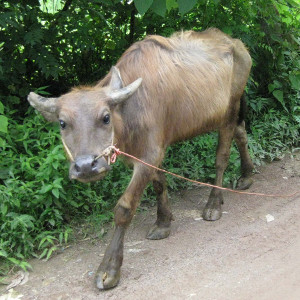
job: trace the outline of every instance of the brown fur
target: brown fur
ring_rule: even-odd
[[[155,123],[156,139],[161,147],[166,148],[169,144],[207,132],[218,129],[231,120],[237,118],[239,107],[239,100],[243,92],[251,66],[251,58],[242,43],[229,37],[214,28],[201,33],[196,33],[191,31],[178,33],[169,38],[151,36],[140,42],[136,43],[125,52],[116,65],[119,69],[125,86],[139,77],[143,78],[142,86],[134,96],[122,106],[122,111],[124,126],[123,135],[120,140],[125,140],[128,145],[124,145],[124,149],[140,156],[145,150],[145,145],[136,139],[144,139],[140,129],[147,131],[152,129]],[[111,78],[109,73],[96,87],[101,87],[107,84]]]
[[[243,43],[226,35],[217,29],[210,29],[200,33],[190,31],[174,34],[170,39],[158,36],[149,36],[143,41],[135,43],[125,52],[116,65],[120,71],[121,76],[125,86],[140,77],[144,79],[142,85],[134,95],[113,112],[122,120],[119,126],[115,126],[116,140],[120,148],[157,166],[161,164],[166,147],[174,142],[184,140],[203,133],[219,129],[219,142],[216,161],[216,185],[222,186],[223,177],[228,161],[232,141],[234,137],[240,151],[242,164],[242,188],[247,188],[253,182],[249,179],[252,173],[253,167],[247,148],[247,139],[244,122],[238,123],[240,100],[249,75],[251,64],[251,58]],[[127,226],[130,222],[138,204],[139,199],[149,180],[153,180],[158,202],[157,220],[148,233],[148,239],[160,239],[169,236],[172,214],[169,206],[164,175],[158,173],[148,169],[141,165],[134,162],[134,173],[131,181],[127,189],[119,201],[116,210],[116,226]],[[220,190],[213,189],[203,214],[205,220],[216,220],[220,218],[223,201],[223,196]],[[118,270],[110,263],[101,263],[98,273],[97,283],[100,288],[106,288],[115,285],[116,276],[106,282],[101,279],[102,274],[108,270]],[[112,76],[109,74],[95,86],[100,89],[108,85]],[[131,214],[122,215],[123,209],[129,209]],[[109,254],[113,246],[109,246],[107,252]],[[110,255],[110,259],[116,259],[115,255]]]
[[[114,69],[94,87],[80,87],[61,97],[57,102],[55,112],[59,119],[65,119],[68,125],[62,132],[62,137],[74,157],[98,156],[112,141],[122,150],[138,157],[156,166],[161,166],[166,147],[173,143],[215,130],[219,130],[219,141],[216,160],[216,185],[222,186],[223,177],[228,161],[232,139],[236,141],[241,155],[242,169],[242,187],[247,188],[252,182],[250,178],[253,168],[247,147],[247,139],[244,122],[239,120],[240,100],[249,75],[251,64],[250,55],[241,41],[232,38],[216,29],[212,28],[200,33],[189,31],[176,33],[169,38],[158,36],[150,36],[143,40],[132,45],[122,56],[116,65],[121,75],[118,81],[119,73]],[[157,220],[147,235],[148,239],[160,239],[169,236],[172,215],[168,201],[165,176],[132,160],[134,168],[132,180],[116,206],[115,213],[116,230],[97,273],[97,284],[99,288],[109,288],[118,284],[123,255],[123,244],[125,229],[129,224],[134,214],[143,191],[149,182],[153,181],[158,203]],[[223,199],[221,191],[213,188],[203,214],[205,220],[216,220],[220,218]],[[113,101],[111,89],[123,85],[127,86],[139,78],[143,78],[142,84],[131,97],[119,104]],[[47,110],[46,114],[51,120],[55,119],[51,113],[53,108],[43,108],[43,103],[38,102],[39,96],[31,95],[33,105],[42,111]],[[111,117],[111,123],[106,125],[101,121],[108,112]],[[101,174],[90,180],[96,180],[102,178]],[[106,161],[102,158],[101,167]],[[71,169],[76,164],[72,162]]]

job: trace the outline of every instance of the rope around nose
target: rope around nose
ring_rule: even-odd
[[[193,180],[160,168],[150,164],[134,156],[122,151],[114,146],[111,146],[104,150],[105,154],[99,155],[99,157],[104,156],[102,155],[109,156],[110,156],[110,162],[113,163],[116,161],[117,156],[122,155],[128,157],[156,170],[176,177],[196,184],[214,188],[227,191],[238,194],[257,196],[260,196],[274,198],[291,198],[295,196],[300,193],[300,191],[297,191],[291,194],[267,194],[263,193],[245,192],[240,191],[226,188],[194,180]]]

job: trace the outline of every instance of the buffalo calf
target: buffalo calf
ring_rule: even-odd
[[[58,98],[45,98],[31,92],[28,97],[30,104],[42,113],[48,121],[60,122],[63,143],[70,162],[69,177],[84,182],[88,182],[102,179],[110,168],[105,156],[100,157],[103,150],[113,144],[122,150],[156,166],[161,166],[166,148],[173,143],[191,138],[212,131],[219,131],[219,140],[216,157],[216,185],[222,186],[223,175],[227,165],[233,138],[240,152],[242,175],[238,186],[243,189],[248,188],[252,182],[251,178],[253,167],[247,148],[247,138],[241,103],[244,90],[251,67],[251,57],[243,44],[239,39],[234,39],[216,29],[212,28],[202,32],[189,31],[176,33],[169,38],[158,36],[149,36],[142,41],[134,43],[123,55],[107,75],[96,85],[75,88]],[[169,236],[172,216],[167,194],[165,175],[137,162],[128,159],[133,166],[133,173],[131,181],[115,207],[115,231],[97,272],[96,281],[98,288],[105,289],[118,285],[123,257],[124,234],[133,217],[143,192],[148,183],[152,181],[157,197],[157,219],[147,235],[147,239],[163,239]],[[222,213],[223,196],[221,190],[213,188],[203,213],[204,220],[213,221],[219,219]]]

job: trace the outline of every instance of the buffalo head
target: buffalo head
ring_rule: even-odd
[[[116,107],[136,92],[142,81],[141,77],[125,87],[124,85],[119,70],[114,66],[111,71],[111,78],[109,84],[104,87],[82,87],[73,89],[72,91],[58,98],[46,98],[31,92],[28,97],[30,104],[42,114],[48,121],[55,122],[59,122],[61,130],[61,135],[65,150],[71,163],[69,173],[71,179],[76,179],[82,182],[88,182],[101,179],[109,170],[109,166],[105,157],[97,158],[106,148],[112,144],[114,135],[114,119]]]

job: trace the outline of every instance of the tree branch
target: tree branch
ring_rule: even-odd
[[[135,16],[136,10],[134,6],[131,11],[130,20],[130,27],[129,38],[129,42],[131,45],[134,41],[135,27]]]
[[[65,4],[61,11],[65,11],[68,10],[71,5],[73,0],[66,0]]]

